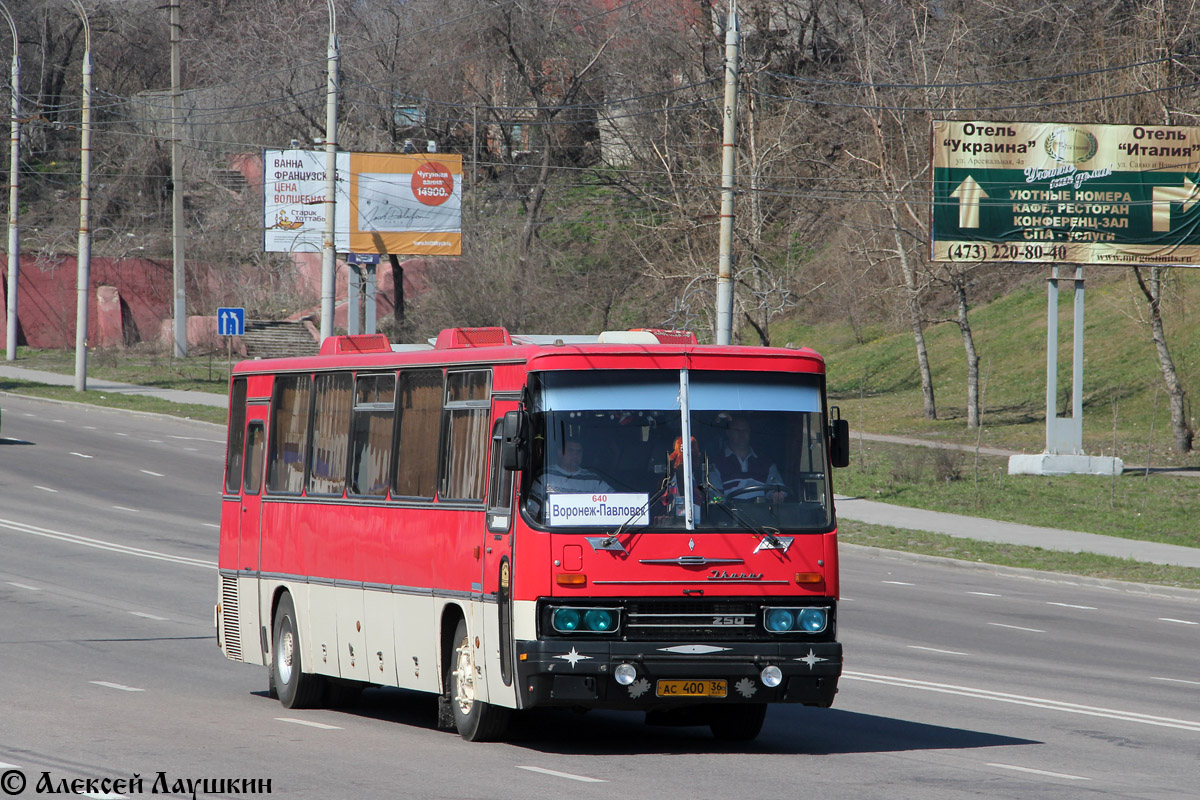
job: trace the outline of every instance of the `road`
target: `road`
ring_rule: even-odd
[[[218,426],[5,396],[0,459],[0,769],[7,789],[21,772],[30,798],[46,772],[53,788],[75,779],[98,781],[142,777],[142,792],[115,792],[130,797],[186,787],[188,780],[269,779],[271,794],[291,798],[411,797],[416,798],[796,798],[1026,798],[1053,793],[1055,797],[1175,798],[1194,795],[1200,748],[1200,602],[1184,593],[1155,595],[1059,580],[1035,580],[848,547],[842,565],[844,599],[838,628],[846,649],[845,677],[834,709],[773,708],[758,742],[732,747],[715,742],[704,728],[647,728],[639,714],[540,712],[521,717],[508,744],[472,744],[434,728],[434,703],[424,695],[370,689],[355,710],[288,711],[266,696],[265,669],[226,661],[216,647],[213,626],[223,433]]]

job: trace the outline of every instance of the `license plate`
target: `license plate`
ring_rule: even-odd
[[[657,696],[662,697],[727,697],[727,681],[723,680],[658,680],[657,685]]]

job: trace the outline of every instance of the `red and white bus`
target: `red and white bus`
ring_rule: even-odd
[[[400,687],[439,694],[439,723],[470,740],[499,739],[515,710],[554,706],[644,710],[651,721],[709,725],[717,738],[749,740],[759,733],[768,703],[832,704],[841,670],[843,649],[837,640],[838,554],[830,469],[848,462],[848,427],[826,403],[824,360],[813,350],[701,345],[686,331],[620,331],[591,336],[517,336],[500,327],[445,329],[433,345],[391,345],[383,335],[329,337],[317,356],[240,362],[233,371],[219,556],[218,641],[227,658],[267,666],[271,691],[289,708],[346,702],[365,686]]]

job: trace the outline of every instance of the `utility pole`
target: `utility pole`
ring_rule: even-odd
[[[175,357],[187,357],[187,323],[184,242],[185,230],[182,158],[182,120],[180,46],[180,0],[170,0],[170,65],[172,89],[171,159],[172,185],[173,279],[174,353]]]
[[[18,327],[19,232],[18,225],[19,201],[19,137],[20,133],[19,108],[20,67],[18,33],[14,19],[6,6],[0,1],[0,10],[8,23],[12,34],[12,58],[10,115],[11,119],[10,138],[10,167],[8,243],[8,264],[6,318],[6,359],[13,362],[16,358]]]
[[[738,52],[739,45],[736,0],[731,0],[726,29],[725,88],[722,154],[722,190],[720,216],[719,249],[719,262],[716,301],[716,344],[729,345],[731,337],[733,302],[732,251],[736,141],[736,119]]]
[[[326,154],[326,189],[322,273],[321,319],[320,334],[322,342],[333,334],[333,324],[335,301],[336,248],[335,237],[337,138],[338,74],[339,55],[336,26],[336,12],[332,0],[327,0],[329,17],[327,97],[327,113],[325,142]]]
[[[86,391],[87,344],[90,285],[90,242],[89,216],[91,153],[91,115],[92,69],[90,23],[80,0],[72,0],[84,26],[85,44],[82,66],[81,159],[80,202],[80,220],[77,265],[77,310],[76,333],[75,390],[81,392]]]

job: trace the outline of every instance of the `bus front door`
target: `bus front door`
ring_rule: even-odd
[[[497,610],[495,631],[488,629],[488,636],[495,636],[496,648],[488,648],[499,653],[499,670],[488,670],[487,678],[490,698],[513,697],[515,691],[512,687],[514,655],[513,648],[511,591],[513,572],[513,485],[514,473],[506,470],[501,466],[502,422],[505,411],[516,409],[516,402],[498,402],[494,404],[493,419],[497,420],[493,429],[486,519],[483,588],[485,595],[495,597]]]
[[[238,561],[239,575],[253,579],[254,590],[242,596],[242,640],[246,661],[261,660],[265,663],[266,645],[260,633],[263,629],[259,619],[262,607],[259,580],[261,532],[261,502],[265,449],[265,407],[249,406],[246,427],[239,526]],[[256,650],[261,659],[253,659]],[[244,587],[248,581],[238,581]]]

